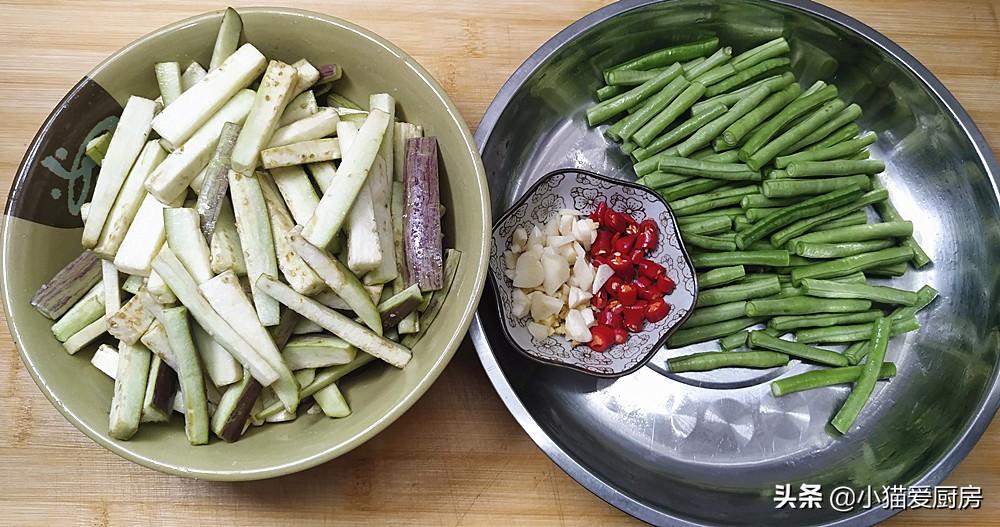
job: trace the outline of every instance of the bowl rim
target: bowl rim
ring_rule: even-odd
[[[294,461],[280,464],[262,463],[259,467],[224,470],[193,469],[179,464],[167,463],[138,453],[125,441],[113,440],[102,430],[90,426],[72,411],[46,380],[40,376],[31,354],[26,351],[26,343],[16,320],[11,318],[11,293],[7,275],[12,223],[23,220],[7,214],[11,201],[21,192],[29,174],[27,167],[34,157],[40,140],[47,132],[54,118],[65,110],[65,104],[85,84],[110,64],[140,45],[187,26],[208,22],[223,15],[224,9],[204,12],[169,23],[139,37],[106,57],[67,92],[43,121],[26,150],[11,185],[0,229],[0,289],[5,319],[22,363],[41,392],[63,417],[97,444],[125,459],[147,468],[168,474],[197,479],[224,481],[246,481],[268,479],[295,473],[323,464],[349,452],[372,438],[398,419],[430,388],[456,353],[470,326],[483,291],[488,272],[489,249],[487,233],[491,216],[491,202],[483,164],[472,134],[459,109],[443,87],[418,61],[386,38],[359,25],[331,15],[297,8],[257,6],[238,8],[239,13],[269,16],[309,18],[351,32],[392,54],[418,75],[442,104],[448,116],[459,128],[462,141],[459,151],[473,160],[474,174],[462,174],[478,190],[479,200],[476,216],[483,217],[484,235],[478,250],[478,264],[469,263],[469,279],[473,285],[471,294],[455,307],[461,314],[454,332],[424,376],[418,379],[416,385],[386,413],[343,443],[331,446]]]
[[[636,518],[651,523],[697,527],[701,524],[656,509],[606,482],[597,474],[573,457],[549,436],[528,410],[502,369],[485,331],[482,314],[478,311],[468,332],[491,383],[515,419],[537,446],[560,468],[585,488],[611,505]],[[761,0],[768,3],[800,11],[859,36],[893,59],[898,65],[920,79],[932,96],[938,100],[970,141],[993,187],[995,200],[1000,204],[1000,167],[981,131],[951,92],[918,60],[890,39],[866,24],[842,12],[809,0]],[[502,86],[481,119],[474,137],[482,155],[500,117],[514,95],[543,62],[564,45],[611,17],[654,4],[668,4],[677,0],[620,0],[580,18],[548,40],[525,60]],[[959,433],[944,455],[928,466],[926,470],[912,485],[917,486],[933,486],[938,484],[955,469],[982,436],[1000,406],[1000,368],[996,368],[988,383],[980,405],[970,417],[966,428]],[[894,515],[901,510],[881,507],[875,507],[858,513],[844,513],[843,518],[829,525],[873,525]]]
[[[559,360],[545,358],[533,355],[523,348],[515,341],[506,324],[499,324],[509,344],[523,355],[542,364],[562,367],[596,377],[611,379],[622,377],[636,372],[649,362],[660,350],[672,334],[683,325],[692,314],[699,292],[696,280],[692,280],[694,291],[692,297],[692,304],[685,315],[668,328],[651,346],[638,363],[624,370],[606,373],[591,370]],[[671,223],[677,226],[677,219],[668,202],[660,195],[651,189],[633,182],[615,178],[584,169],[576,168],[562,168],[548,172],[526,190],[494,223],[492,231],[494,235],[504,222],[531,198],[544,183],[556,176],[571,173],[579,174],[615,185],[631,188],[653,196],[663,204]],[[495,299],[499,312],[503,313],[505,309],[500,297],[500,279],[490,270],[488,279],[495,293]],[[690,271],[692,279],[695,275],[695,269],[683,240],[678,236],[677,241],[684,259],[684,264]]]

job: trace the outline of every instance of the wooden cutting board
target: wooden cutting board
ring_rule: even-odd
[[[517,425],[493,390],[468,339],[440,379],[409,412],[373,440],[342,457],[312,470],[273,480],[251,483],[212,483],[167,476],[127,462],[97,446],[63,419],[42,395],[19,360],[4,322],[0,335],[0,524],[124,525],[129,524],[408,524],[625,525],[638,523],[578,485],[547,458]],[[504,80],[541,44],[575,20],[610,2],[594,0],[472,0],[449,2],[430,0],[302,0],[278,3],[328,13],[377,31],[413,56],[437,78],[456,101],[473,131]],[[175,20],[226,6],[222,3],[197,1],[151,2],[76,1],[40,2],[6,0],[0,4],[0,197],[5,199],[17,166],[43,119],[69,88],[106,56],[140,36]],[[993,148],[1000,151],[1000,1],[972,0],[962,2],[829,0],[825,3],[879,30],[917,57],[948,87],[969,112]],[[1000,425],[994,425],[944,484],[982,487],[981,510],[910,510],[891,519],[889,525],[1000,525]],[[236,1],[235,6],[261,3]]]

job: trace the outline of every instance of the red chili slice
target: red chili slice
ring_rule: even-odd
[[[636,241],[636,235],[616,235],[616,237],[613,241],[612,246],[615,251],[622,254],[630,254]]]
[[[655,262],[645,259],[638,261],[638,274],[651,280],[656,280],[665,273],[665,268],[661,265]]]
[[[596,352],[604,352],[615,340],[615,333],[613,329],[608,326],[599,324],[590,329],[592,337],[588,345],[593,350]]]
[[[602,201],[597,204],[595,210],[588,216],[591,220],[599,224],[602,224],[604,220],[604,216],[607,210],[606,202]]]
[[[625,306],[623,314],[625,328],[632,332],[639,332],[642,328],[644,317],[644,306],[631,305],[633,306]]]
[[[648,303],[644,310],[644,318],[650,322],[654,323],[662,320],[669,314],[671,306],[664,299],[660,298]]]
[[[603,290],[606,290],[609,294],[613,295],[617,295],[619,291],[620,286],[624,283],[620,277],[612,275],[607,281],[603,287]]]
[[[626,282],[630,282],[634,279],[636,271],[634,265],[624,257],[618,255],[610,257],[607,263],[612,269],[617,276]]]
[[[661,291],[665,294],[669,294],[673,291],[675,287],[675,283],[670,277],[664,274],[658,278],[655,285],[657,289]]]
[[[645,250],[650,250],[656,246],[658,239],[658,231],[656,223],[652,219],[647,219],[640,222],[636,246],[637,248],[641,248]]]
[[[591,247],[590,253],[593,258],[609,255],[612,251],[612,234],[606,230],[598,229],[596,238]]]
[[[605,224],[612,232],[619,233],[625,233],[630,225],[630,218],[626,215],[615,211],[609,208],[605,214]]]
[[[647,301],[651,301],[661,297],[665,294],[654,287],[637,284],[637,293],[638,297],[642,299]]]
[[[627,341],[628,335],[628,331],[623,327],[618,328],[613,328],[614,336],[614,340],[616,344],[621,344]]]
[[[645,259],[645,250],[636,248],[632,250],[629,254],[628,258],[633,264],[637,264],[641,261]]]
[[[638,295],[638,287],[633,283],[624,283],[620,285],[617,298],[625,307],[635,305]]]
[[[605,308],[608,302],[608,298],[606,293],[603,289],[597,293],[599,294],[593,296],[591,299],[591,304],[594,308],[599,309]]]

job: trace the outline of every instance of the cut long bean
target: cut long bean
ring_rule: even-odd
[[[929,285],[923,285],[917,292],[917,301],[911,306],[901,306],[896,308],[889,316],[892,320],[897,320],[904,319],[915,316],[916,313],[931,303],[938,294],[934,288]],[[848,358],[851,364],[857,364],[868,353],[869,349],[868,342],[860,341],[850,345],[844,353]]]
[[[781,286],[776,277],[770,277],[770,279],[741,282],[707,290],[700,293],[695,304],[696,308],[715,306],[721,304],[771,296],[780,292]]]
[[[671,124],[675,121],[697,101],[704,93],[706,88],[702,83],[694,82],[690,84],[663,109],[634,133],[631,137],[639,146],[645,147]]]
[[[724,143],[730,147],[735,147],[748,134],[767,119],[779,111],[801,95],[803,89],[797,84],[793,84],[780,91],[769,95],[760,105],[749,112],[724,130],[721,136]]]
[[[787,365],[789,359],[787,355],[770,351],[755,351],[728,352],[711,352],[697,353],[668,359],[668,365],[671,372],[676,373],[704,371],[708,371],[720,368],[732,367],[753,368],[769,368]]]
[[[863,271],[885,265],[906,262],[912,258],[912,250],[908,247],[895,247],[877,251],[855,255],[796,268],[791,271],[793,284],[798,285],[806,278],[830,278],[859,271]]]
[[[788,124],[797,118],[806,114],[828,101],[837,97],[837,90],[835,86],[828,85],[810,94],[803,93],[800,97],[790,103],[770,119],[760,128],[748,138],[746,142],[740,149],[740,156],[744,161],[764,146]]]
[[[723,180],[703,178],[696,178],[673,186],[657,189],[657,192],[666,200],[670,203],[690,197],[700,195],[729,185],[729,182]],[[691,215],[696,212],[690,212]]]
[[[843,405],[830,423],[841,433],[846,433],[851,427],[870,397],[884,362],[891,331],[890,322],[886,319],[880,319],[875,322],[871,338],[871,351],[854,387]]]
[[[756,241],[787,225],[804,218],[815,216],[832,208],[844,206],[857,200],[862,192],[855,187],[849,187],[835,190],[831,192],[810,198],[788,207],[782,212],[770,215],[738,234],[736,238],[737,246],[743,248]],[[784,243],[777,243],[772,238],[772,245],[780,246]]]
[[[590,107],[586,111],[589,126],[596,126],[617,114],[639,104],[662,89],[681,73],[681,68],[679,64],[675,64],[647,82],[613,98]]]
[[[749,185],[740,187],[724,189],[709,193],[691,196],[684,199],[674,200],[668,200],[676,216],[686,216],[730,205],[734,205],[740,203],[742,196],[757,192],[759,188],[755,185]]]
[[[719,344],[722,350],[727,352],[745,346],[747,338],[749,332],[746,330],[742,330],[719,339]]]
[[[761,181],[761,171],[751,169],[744,164],[738,163],[722,163],[710,161],[690,159],[681,157],[668,156],[660,159],[658,166],[659,171],[684,175],[736,181]]]
[[[781,267],[789,265],[789,251],[781,250],[765,250],[763,251],[737,251],[700,254],[691,256],[691,263],[696,268],[723,267],[738,265],[759,265]]]
[[[866,340],[870,338],[875,327],[875,323],[860,324],[804,329],[796,333],[796,340],[805,343],[847,343]],[[891,328],[892,336],[916,330],[921,326],[914,316],[898,319],[885,318],[893,324]]]
[[[605,76],[612,71],[629,70],[642,70],[667,66],[677,62],[685,61],[711,54],[719,48],[719,40],[716,36],[707,39],[660,49],[621,63],[603,71]]]
[[[636,183],[646,186],[655,190],[679,184],[691,180],[692,176],[657,171],[646,175],[638,179]]]
[[[913,253],[913,257],[911,261],[915,267],[919,269],[931,262],[930,258],[915,239],[910,236],[902,241],[902,245],[911,249]],[[887,222],[901,221],[904,220],[887,196],[886,199],[879,202],[874,205],[876,210],[883,220]],[[873,184],[876,188],[885,190],[878,178],[874,178]]]
[[[783,68],[787,68],[791,63],[790,59],[783,57],[776,57],[774,58],[766,59],[743,70],[739,70],[732,66],[735,70],[735,74],[726,77],[718,82],[711,85],[706,91],[706,96],[711,97],[724,93],[740,86],[755,78]]]
[[[644,70],[621,70],[610,72],[607,77],[607,86],[637,86],[654,78],[659,74],[663,72],[667,68],[655,68]]]
[[[818,232],[838,228],[856,225],[862,225],[868,222],[868,214],[863,210],[856,210],[842,216],[811,227],[809,232]]]
[[[825,327],[872,322],[883,315],[880,310],[871,310],[851,313],[828,313],[809,315],[797,315],[775,316],[768,321],[768,327],[784,332],[801,328],[816,327]]]
[[[837,159],[852,155],[872,144],[877,140],[877,134],[870,131],[861,136],[830,147],[808,151],[802,151],[789,155],[782,155],[775,158],[774,163],[777,168],[782,169],[788,167],[791,163],[795,163],[811,161],[824,161]],[[860,173],[860,171],[849,172],[850,173]]]
[[[913,224],[909,221],[892,221],[888,222],[866,224],[839,228],[810,233],[789,240],[790,245],[799,242],[827,243],[856,242],[888,238],[906,237],[913,233]]]
[[[782,151],[822,125],[838,113],[844,109],[845,103],[838,99],[834,99],[799,122],[777,137],[755,151],[746,158],[747,165],[758,169],[768,163]]]
[[[727,238],[722,238],[681,232],[681,238],[687,245],[711,251],[736,251],[735,241],[731,237]]]
[[[682,76],[678,75],[657,93],[648,98],[640,108],[608,129],[608,134],[617,139],[622,140],[631,139],[634,133],[656,116],[670,104],[683,90],[689,86],[690,82]]]
[[[711,143],[711,141],[720,135],[726,128],[755,107],[770,93],[766,86],[761,86],[731,107],[727,112],[716,118],[701,128],[677,146],[678,154],[683,157]]]
[[[783,156],[794,154],[826,138],[843,127],[849,125],[858,126],[853,122],[862,116],[862,110],[858,104],[852,103],[829,121],[821,126],[811,133],[794,144],[785,149],[781,154]],[[847,138],[852,138],[860,132],[856,131]]]
[[[837,129],[821,140],[803,149],[806,151],[827,148],[852,139],[856,137],[860,133],[860,129],[857,123],[851,122]]]
[[[727,108],[722,105],[715,105],[694,116],[653,140],[645,147],[636,149],[633,154],[639,162],[634,167],[636,173],[640,176],[655,170],[660,160],[652,160],[654,155],[663,151],[694,133],[715,120],[726,114]]]
[[[696,275],[696,279],[699,289],[702,290],[733,282],[746,276],[744,265],[737,265],[735,266],[715,268]]]
[[[870,188],[870,177],[861,173],[856,175],[827,178],[817,178],[804,180],[783,178],[766,180],[761,183],[762,194],[769,197],[785,197],[824,194],[838,189],[851,188],[857,188],[867,192]]]
[[[748,336],[747,342],[750,347],[759,347],[779,352],[802,359],[831,366],[848,366],[848,359],[838,352],[806,345],[798,341],[788,341],[770,335],[762,331],[751,331]]]
[[[684,323],[682,327],[687,328],[691,328],[744,317],[745,306],[746,302],[741,300],[732,302],[696,309]]]
[[[802,200],[796,197],[786,198],[769,198],[761,194],[745,195],[740,204],[743,209],[758,208],[764,208],[783,207],[795,204]]]
[[[771,383],[771,391],[774,396],[782,396],[797,392],[835,385],[856,382],[865,366],[860,365],[813,370],[789,377],[776,380]],[[879,369],[878,380],[886,380],[895,376],[897,372],[895,364],[891,362],[884,362]]]
[[[771,76],[738,89],[712,97],[707,98],[696,103],[691,108],[692,115],[697,115],[709,108],[715,105],[731,106],[756,89],[761,86],[766,86],[772,94],[777,92],[795,83],[795,76],[790,72],[786,72],[782,74]]]
[[[784,37],[779,37],[744,52],[732,58],[732,64],[739,72],[770,58],[776,57],[788,52],[790,49],[788,42]]]
[[[732,225],[732,220],[726,216],[718,216],[707,218],[689,222],[685,222],[678,220],[678,224],[682,226],[681,229],[690,234],[709,234],[729,230]]]
[[[879,160],[863,159],[865,160],[836,160],[814,161],[794,161],[788,165],[786,170],[790,178],[791,177],[840,176],[854,174],[876,174],[885,171],[885,165],[883,161]]]
[[[825,280],[805,279],[802,283],[803,292],[808,295],[825,298],[848,298],[867,299],[876,302],[909,306],[915,304],[917,300],[916,292],[885,286],[879,286],[864,284],[847,284]]]
[[[808,258],[818,258],[827,259],[838,258],[876,251],[894,246],[895,242],[889,239],[852,242],[828,243],[800,242],[789,242],[788,247],[793,254]]]
[[[688,345],[707,341],[723,337],[755,325],[767,320],[761,317],[756,318],[748,317],[741,318],[697,327],[689,329],[679,329],[670,336],[667,341],[668,347],[674,349],[683,347]]]
[[[732,47],[724,47],[719,49],[703,60],[689,67],[684,68],[684,76],[692,81],[704,73],[712,69],[729,61],[732,57]]]
[[[762,299],[756,299],[748,301],[745,310],[746,315],[752,317],[766,317],[782,315],[806,315],[822,313],[845,313],[866,311],[871,308],[871,302],[867,300],[853,299],[823,299],[803,296],[794,298]]]
[[[803,216],[796,221],[774,232],[770,239],[772,244],[776,246],[782,246],[790,240],[803,234],[813,228],[845,216],[860,209],[869,204],[875,204],[888,198],[888,192],[884,189],[875,189],[862,195],[855,200],[846,202],[832,208],[827,207],[812,214]]]

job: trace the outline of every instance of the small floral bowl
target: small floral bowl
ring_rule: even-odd
[[[563,169],[546,174],[515,203],[494,225],[489,264],[491,280],[502,317],[500,321],[504,334],[514,347],[528,357],[544,363],[562,366],[588,374],[603,377],[620,377],[637,371],[658,351],[672,332],[688,318],[696,302],[697,290],[694,269],[680,237],[675,217],[667,204],[657,193],[643,186],[578,169]],[[541,228],[562,209],[571,208],[589,215],[602,201],[615,211],[628,213],[637,221],[653,219],[659,227],[658,243],[647,255],[648,259],[663,265],[667,274],[676,284],[674,290],[664,297],[671,307],[669,314],[657,323],[646,322],[640,332],[630,334],[625,343],[612,345],[602,352],[595,352],[586,343],[573,346],[565,336],[554,335],[541,339],[532,336],[526,328],[531,316],[518,318],[512,311],[514,288],[512,281],[505,273],[504,251],[510,247],[513,233],[519,226],[530,232],[535,225]]]

